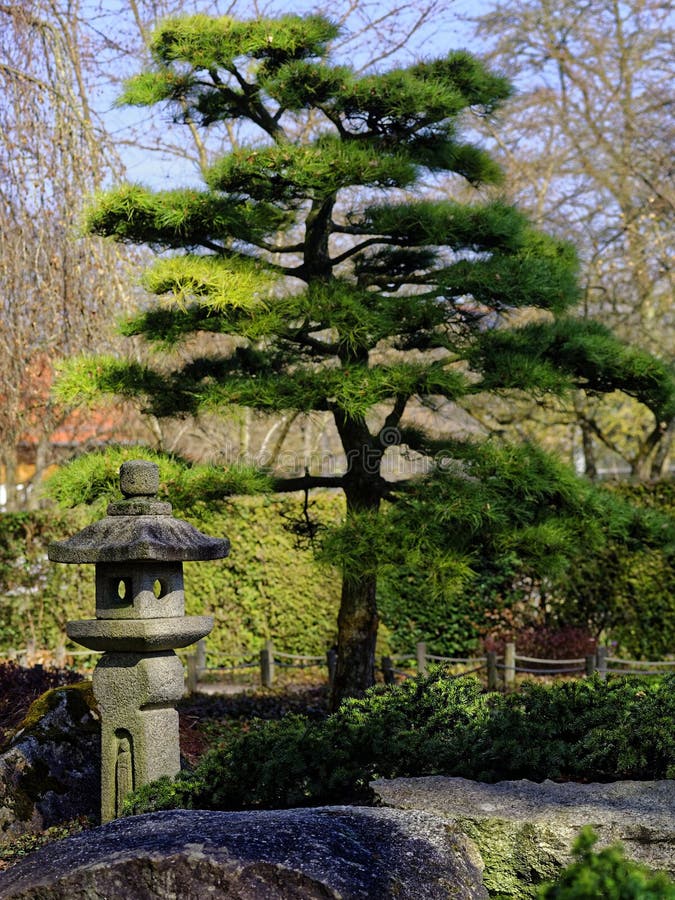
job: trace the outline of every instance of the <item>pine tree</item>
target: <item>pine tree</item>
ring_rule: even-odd
[[[165,21],[151,37],[152,67],[128,82],[121,102],[141,106],[166,105],[177,121],[213,132],[232,124],[244,125],[247,143],[221,155],[204,173],[204,188],[152,191],[129,183],[100,197],[87,218],[88,231],[163,251],[144,277],[147,290],[172,302],[153,305],[125,325],[125,332],[167,347],[201,331],[240,338],[234,352],[194,359],[173,373],[112,359],[76,362],[61,380],[61,396],[91,397],[106,392],[142,398],[156,416],[222,411],[235,405],[273,413],[288,410],[332,413],[348,464],[344,475],[305,475],[277,488],[340,487],[346,496],[348,540],[343,540],[344,563],[334,700],[360,693],[374,681],[377,555],[381,503],[418,492],[418,486],[385,480],[380,467],[387,446],[405,444],[420,452],[439,452],[421,432],[401,426],[410,398],[440,397],[453,400],[484,391],[563,392],[582,384],[589,390],[622,389],[660,412],[673,407],[673,386],[665,366],[638,351],[621,345],[601,326],[569,316],[579,298],[573,248],[535,230],[521,213],[495,194],[502,174],[488,154],[460,137],[465,114],[491,115],[510,95],[510,85],[465,51],[378,74],[356,74],[348,66],[331,64],[329,48],[338,30],[322,15],[241,21],[197,15]],[[474,187],[474,202],[448,199],[449,178]],[[454,443],[452,457],[461,457],[461,444]]]

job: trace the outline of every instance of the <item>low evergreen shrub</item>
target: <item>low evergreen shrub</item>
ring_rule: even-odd
[[[619,844],[595,852],[594,847],[598,839],[591,827],[587,826],[580,833],[575,843],[573,854],[576,860],[564,870],[556,881],[541,888],[539,894],[540,900],[675,900],[675,884],[663,873],[652,873],[646,867],[625,858]]]
[[[548,685],[528,684],[516,695],[485,694],[475,678],[448,678],[439,669],[428,676],[411,679],[395,687],[375,687],[362,699],[347,700],[335,713],[320,721],[292,713],[278,721],[255,722],[206,754],[193,771],[181,773],[175,781],[163,780],[141,789],[129,800],[129,812],[178,807],[216,809],[273,808],[349,802],[369,803],[373,796],[368,783],[376,778],[441,774],[491,782],[507,779],[638,780],[675,777],[675,674],[658,679],[616,677],[604,682],[596,678]]]

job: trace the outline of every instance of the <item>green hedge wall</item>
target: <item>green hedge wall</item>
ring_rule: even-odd
[[[278,650],[321,656],[334,643],[340,592],[339,574],[333,568],[320,566],[315,562],[311,547],[299,545],[291,526],[302,516],[302,499],[294,495],[280,496],[237,497],[228,502],[221,513],[206,511],[199,517],[191,516],[192,523],[205,532],[214,535],[227,535],[232,544],[230,556],[224,560],[211,563],[190,563],[185,565],[187,608],[189,613],[205,612],[214,616],[216,623],[208,644],[220,653],[241,656],[258,652],[267,639],[274,638]],[[313,497],[312,518],[326,524],[337,521],[342,513],[342,502],[337,496],[326,493]]]
[[[193,505],[186,518],[208,534],[229,536],[232,546],[231,555],[224,561],[186,564],[187,611],[191,614],[210,613],[217,620],[208,645],[215,654],[254,659],[266,639],[273,637],[280,651],[321,655],[334,642],[340,591],[340,570],[317,564],[312,549],[295,527],[303,516],[303,495],[234,496],[215,511],[207,506]],[[67,511],[44,510],[32,513],[0,514],[0,653],[33,640],[38,647],[54,648],[63,637],[67,620],[92,617],[94,609],[93,567],[50,564],[46,554],[48,542],[69,536],[102,513],[100,508],[83,507]],[[584,626],[616,642],[619,651],[633,657],[662,658],[675,648],[675,617],[672,613],[675,590],[675,568],[667,551],[645,550],[635,554],[617,544],[601,556],[580,560],[551,592],[558,598],[551,614],[559,626]],[[516,576],[506,567],[491,580],[484,576],[474,590],[459,596],[431,598],[424,591],[416,571],[389,572],[380,580],[379,599],[382,622],[379,652],[411,652],[417,640],[426,640],[431,652],[452,656],[472,651],[486,626],[486,613],[505,604],[501,583]],[[675,483],[661,482],[656,485],[617,485],[615,489],[635,502],[675,514]],[[337,522],[343,514],[343,499],[335,492],[314,492],[311,498],[310,518],[321,527]]]
[[[320,567],[314,560],[311,547],[299,547],[291,524],[301,517],[303,498],[293,495],[275,497],[261,496],[233,498],[217,513],[204,509],[193,513],[188,520],[210,535],[227,535],[232,545],[230,556],[222,561],[185,564],[186,604],[188,614],[213,614],[216,623],[207,644],[214,653],[254,657],[267,639],[273,637],[280,651],[321,655],[334,642],[340,591],[339,574],[329,567]],[[88,509],[61,512],[51,511],[0,515],[0,652],[22,647],[31,639],[40,648],[53,648],[63,639],[66,621],[94,616],[94,565],[57,565],[46,559],[49,541],[66,538],[88,523]],[[318,494],[312,501],[312,518],[327,524],[340,518],[343,503],[333,494]]]
[[[560,583],[558,589],[564,599],[560,612],[568,621],[587,622],[595,632],[602,630],[606,639],[615,642],[619,652],[635,658],[660,659],[675,652],[675,567],[673,563],[674,548],[662,550],[648,549],[632,552],[616,542],[604,554],[580,560]],[[652,484],[616,482],[611,488],[636,505],[647,507],[675,516],[675,481],[661,481]]]

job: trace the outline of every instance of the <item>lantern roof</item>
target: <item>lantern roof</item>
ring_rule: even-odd
[[[159,470],[156,464],[146,460],[130,460],[120,467],[120,485],[124,500],[109,503],[106,517],[86,527],[67,540],[52,542],[48,549],[48,556],[51,561],[66,563],[91,563],[147,560],[183,562],[224,558],[229,554],[230,544],[227,538],[214,538],[206,535],[185,521],[173,517],[171,504],[156,499],[159,483]]]

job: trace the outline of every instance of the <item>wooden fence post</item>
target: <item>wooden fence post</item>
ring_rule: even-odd
[[[585,656],[585,673],[587,677],[591,677],[594,674],[596,666],[596,658],[595,654],[591,654]]]
[[[196,660],[197,678],[201,677],[206,670],[206,639],[202,638],[197,643],[195,653]]]
[[[60,669],[65,667],[66,659],[66,649],[64,643],[59,643],[56,647],[54,653],[54,665]]]
[[[598,646],[596,651],[597,661],[597,670],[599,678],[604,681],[607,676],[607,646]]]
[[[516,665],[516,647],[515,642],[508,642],[505,644],[504,659],[504,684],[505,690],[509,690],[513,689],[515,685]]]
[[[264,648],[260,652],[260,659],[261,681],[263,687],[271,687],[274,681],[274,646],[272,640],[267,640]]]
[[[337,661],[337,652],[334,647],[327,651],[327,658],[328,676],[329,686],[332,691],[335,676]]]
[[[486,655],[487,675],[487,687],[488,691],[498,691],[498,685],[497,655],[495,651],[488,651]]]
[[[197,657],[195,653],[188,654],[186,659],[187,665],[187,680],[186,687],[187,695],[191,696],[196,692],[198,679],[197,666]]]
[[[418,642],[416,645],[416,657],[418,674],[425,675],[427,674],[426,642]]]
[[[384,680],[385,684],[395,684],[395,676],[392,658],[383,655],[381,663]]]

